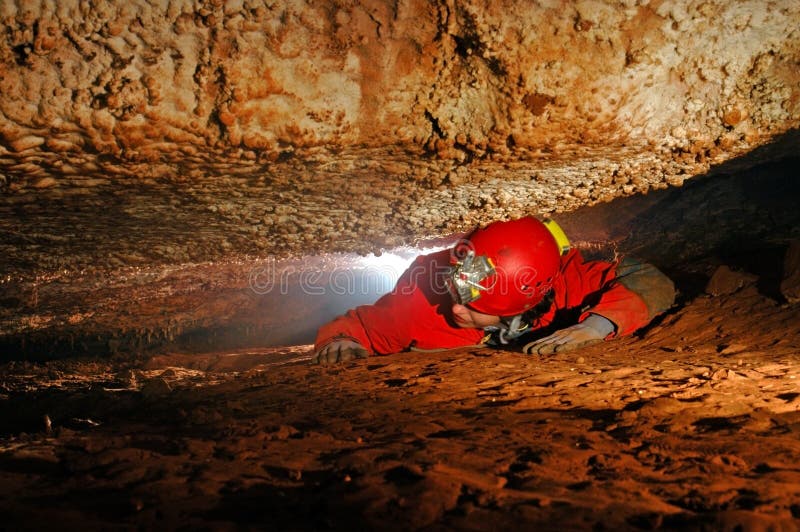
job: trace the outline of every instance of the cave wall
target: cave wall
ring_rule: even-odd
[[[0,3],[0,182],[17,206],[77,195],[92,210],[103,210],[109,193],[125,196],[130,187],[152,187],[157,195],[190,199],[200,206],[197,216],[219,224],[232,239],[216,238],[201,248],[211,258],[232,253],[285,254],[331,250],[366,252],[466,228],[490,219],[559,211],[681,183],[800,125],[800,5],[793,0],[739,1],[424,2],[420,0],[347,2],[163,1],[37,2],[10,0]],[[142,258],[172,263],[193,259],[191,248],[173,237],[179,252]],[[160,217],[180,216],[183,206],[168,206]]]

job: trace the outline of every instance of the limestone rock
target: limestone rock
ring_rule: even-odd
[[[724,165],[721,174],[796,154],[800,130],[800,4],[796,0],[608,1],[569,2],[398,0],[257,2],[252,0],[206,1],[113,0],[41,2],[1,0],[0,9],[0,211],[0,347],[44,357],[102,349],[117,356],[189,337],[217,325],[249,341],[266,329],[260,317],[270,315],[271,339],[300,322],[277,294],[286,284],[280,270],[317,274],[311,257],[351,251],[363,256],[465,232],[484,222],[527,215],[570,214],[604,201],[620,232],[640,241],[626,248],[648,251],[644,258],[679,261],[722,243],[724,216],[732,212],[751,236],[793,226],[794,203],[778,204],[770,216],[753,216],[753,192],[773,188],[766,172],[737,196],[726,186],[700,195],[697,176]],[[635,225],[664,228],[662,232],[630,230],[635,211],[624,213],[610,200],[663,197],[677,191],[658,190],[682,185],[680,200],[648,211]],[[583,238],[569,229],[576,246],[603,246],[603,237]],[[49,338],[58,338],[59,348],[51,353]],[[263,312],[271,304],[282,312]]]
[[[464,230],[481,221],[568,210],[616,197],[672,186],[800,127],[800,40],[800,5],[794,0],[615,2],[434,1],[292,2],[165,2],[154,0],[32,3],[27,0],[7,0],[0,3],[0,93],[0,188],[18,195],[33,194],[43,203],[74,194],[107,201],[109,191],[175,183],[193,198],[206,202],[216,217],[237,218],[243,239],[258,240],[258,253],[297,254],[311,243],[321,251],[369,252],[384,247],[400,232],[406,240]],[[249,199],[264,207],[258,211],[243,205]],[[215,205],[222,196],[231,202],[230,208]]]
[[[795,303],[800,302],[800,241],[795,240],[790,243],[786,252],[783,271],[783,279],[780,286],[781,293],[789,303]]]
[[[726,295],[734,293],[746,286],[750,286],[757,282],[758,276],[745,272],[733,270],[725,264],[717,268],[708,283],[705,290],[706,293],[713,296]]]

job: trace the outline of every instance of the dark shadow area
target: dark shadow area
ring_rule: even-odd
[[[245,348],[301,345],[313,343],[316,330],[329,320],[355,306],[372,303],[392,287],[391,272],[385,269],[344,268],[320,273],[310,266],[307,271],[295,271],[291,275],[277,272],[281,282],[264,293],[258,293],[249,287],[239,289],[221,288],[197,292],[189,302],[183,297],[161,303],[165,306],[182,303],[196,307],[219,308],[219,314],[213,323],[208,319],[180,322],[168,315],[160,320],[164,325],[156,327],[131,324],[130,314],[122,311],[117,330],[87,326],[56,326],[25,334],[0,335],[0,360],[18,360],[41,361],[84,356],[138,355],[160,351],[176,351],[188,353],[202,353]],[[145,310],[152,322],[152,314],[159,312],[158,301]],[[312,273],[315,279],[313,285],[302,281]],[[180,313],[191,312],[191,308],[183,308]]]
[[[653,191],[648,194],[616,199],[608,203],[585,208],[560,216],[559,221],[587,258],[611,258],[618,254],[635,256],[655,264],[674,280],[683,300],[691,299],[702,292],[715,268],[721,264],[758,276],[758,289],[765,295],[778,301],[782,260],[789,242],[800,237],[800,182],[797,178],[800,157],[769,161],[769,154],[780,151],[787,142],[798,146],[798,131],[786,134],[775,146],[766,146],[740,159],[715,167],[709,174],[691,179],[680,188]]]
[[[325,480],[332,475],[322,472],[315,481],[311,477],[298,486],[289,485],[283,486],[278,483],[263,483],[241,488],[233,485],[222,491],[220,502],[201,517],[207,522],[233,523],[238,526],[263,527],[267,522],[273,530],[317,530],[342,529],[345,524],[332,519],[324,499],[321,494],[326,484],[335,482],[332,478]],[[361,524],[354,512],[347,521],[348,525],[357,526]]]

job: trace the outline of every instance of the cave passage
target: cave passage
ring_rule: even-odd
[[[463,233],[419,242],[418,247],[396,247],[377,254],[328,253],[295,258],[260,257],[249,254],[208,261],[189,260],[179,265],[154,256],[149,264],[130,252],[152,250],[155,241],[164,248],[191,249],[191,239],[205,220],[204,214],[177,207],[185,218],[182,223],[153,225],[151,217],[129,220],[124,241],[113,231],[103,233],[109,222],[88,210],[72,212],[69,232],[98,236],[89,238],[65,237],[63,243],[51,242],[52,252],[82,264],[70,268],[26,267],[19,258],[24,252],[35,258],[43,255],[43,245],[30,245],[47,222],[64,210],[61,204],[14,207],[32,235],[15,256],[6,256],[10,275],[2,282],[0,348],[3,360],[39,361],[74,356],[136,355],[167,351],[208,352],[232,349],[312,344],[317,327],[354,306],[371,303],[390,288],[415,255],[452,245]],[[758,164],[761,157],[757,152],[675,189],[654,191],[564,213],[551,213],[585,257],[609,259],[630,254],[655,264],[677,281],[682,302],[700,293],[718,265],[724,264],[757,276],[762,290],[777,300],[784,299],[779,288],[783,256],[790,242],[796,238],[798,187],[795,177],[796,158]],[[92,257],[109,249],[128,251],[129,263],[99,260],[97,267],[90,264]]]
[[[797,159],[785,159],[703,176],[675,189],[627,198],[556,216],[573,241],[589,258],[633,254],[657,264],[674,279],[680,293],[675,306],[635,335],[564,354],[540,358],[502,350],[465,348],[439,353],[400,353],[329,367],[310,365],[315,327],[351,306],[370,302],[386,292],[416,253],[448,245],[448,238],[419,249],[397,248],[375,256],[332,254],[285,260],[244,260],[147,269],[119,268],[113,275],[40,278],[35,302],[30,282],[8,283],[2,309],[17,332],[4,332],[0,386],[0,509],[9,528],[41,528],[55,521],[69,529],[276,528],[302,530],[372,528],[400,529],[587,528],[628,529],[793,529],[800,519],[800,310],[797,305],[798,203]],[[64,325],[48,323],[44,318],[62,313]]]
[[[594,530],[800,530],[800,93],[800,3],[796,0],[597,1],[362,0],[355,2],[220,0],[0,1],[0,463],[0,528],[12,530]],[[676,282],[676,304],[632,335],[551,357],[485,347],[376,356],[324,367],[311,364],[316,328],[349,308],[379,299],[415,255],[444,246],[479,225],[531,215],[554,218],[587,259],[634,256],[659,268]]]

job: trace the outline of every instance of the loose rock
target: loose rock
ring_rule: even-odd
[[[717,268],[708,283],[705,289],[706,293],[713,296],[732,294],[746,286],[754,285],[758,281],[758,276],[745,272],[733,270],[726,265],[722,265]]]

